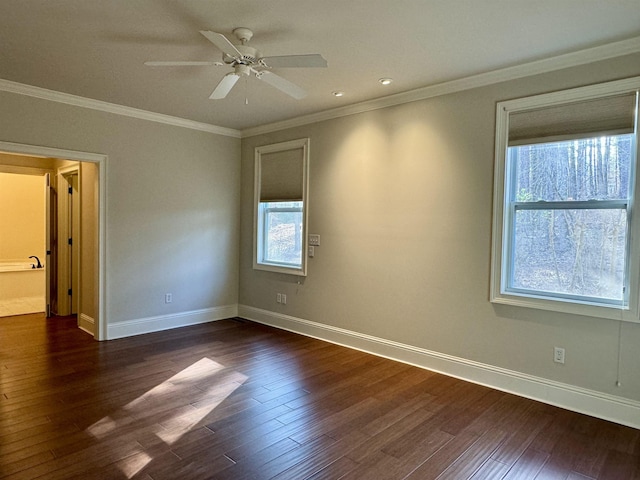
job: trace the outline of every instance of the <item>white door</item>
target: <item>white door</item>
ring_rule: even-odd
[[[80,206],[79,183],[79,175],[76,173],[67,177],[69,182],[69,193],[70,197],[69,202],[70,211],[68,216],[70,223],[69,227],[70,237],[69,245],[70,273],[70,281],[69,286],[71,315],[77,314],[79,310],[79,303],[80,291],[79,287],[80,265]]]
[[[57,251],[58,257],[58,300],[56,314],[63,316],[77,314],[79,309],[79,301],[80,293],[79,289],[80,259],[80,210],[79,179],[78,171],[75,167],[69,171],[61,172],[58,178],[59,195],[58,226],[59,247]]]
[[[56,191],[51,182],[51,178],[50,174],[45,174],[45,251],[46,255],[44,261],[46,285],[45,288],[45,294],[46,316],[49,317],[56,311],[57,295],[57,202]]]

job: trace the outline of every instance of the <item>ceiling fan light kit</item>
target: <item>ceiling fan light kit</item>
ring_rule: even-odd
[[[232,33],[242,43],[236,46],[221,33],[209,31],[200,31],[200,33],[218,48],[223,54],[222,59],[224,63],[200,61],[154,61],[144,62],[149,66],[232,66],[235,70],[226,74],[217,85],[209,98],[215,100],[225,98],[241,76],[251,76],[252,72],[257,79],[261,80],[295,99],[302,99],[307,95],[306,91],[301,87],[272,72],[271,68],[327,68],[327,61],[319,54],[289,55],[281,56],[263,57],[259,50],[246,44],[253,38],[253,32],[249,29],[244,27],[234,28]]]

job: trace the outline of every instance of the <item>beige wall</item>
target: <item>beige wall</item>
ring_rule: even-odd
[[[35,261],[27,257],[34,255],[39,257],[41,262],[45,262],[45,202],[44,177],[36,175],[24,175],[0,172],[0,260],[20,260],[26,262]]]
[[[640,325],[490,304],[489,297],[495,109],[498,101],[640,74],[640,54],[411,103],[243,139],[242,150],[242,214],[240,270],[240,304],[540,377],[640,401]],[[321,246],[315,248],[315,257],[309,259],[308,277],[302,278],[252,270],[253,147],[309,136],[311,140],[309,233],[321,234]],[[566,365],[553,364],[552,355],[554,345],[566,348]],[[622,331],[620,373],[621,387],[616,387],[619,327]],[[287,305],[276,304],[275,292],[287,293]]]
[[[11,173],[20,172],[24,174],[27,169],[31,169],[32,174],[44,175],[46,173],[52,173],[56,167],[57,160],[50,158],[38,158],[29,156],[12,154],[0,152],[0,171]]]
[[[237,304],[238,279],[240,139],[61,104],[2,91],[0,95],[0,137],[3,141],[106,155],[106,215],[105,302],[106,322],[110,326],[125,322]],[[173,304],[164,304],[164,293],[173,293]]]

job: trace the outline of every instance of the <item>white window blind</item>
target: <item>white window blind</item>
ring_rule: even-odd
[[[571,139],[592,137],[601,135],[628,134],[634,132],[635,92],[626,94],[600,98],[511,113],[509,117],[509,129],[508,134],[509,146],[514,146],[526,144],[543,143]]]
[[[291,201],[302,201],[303,197],[303,184],[304,152],[303,147],[289,150],[270,153],[263,153],[261,157],[260,188],[260,202]]]

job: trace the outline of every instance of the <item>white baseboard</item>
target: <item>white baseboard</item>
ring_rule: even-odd
[[[236,317],[238,313],[238,308],[237,304],[230,305],[166,315],[131,320],[123,322],[112,323],[107,326],[107,339],[109,340],[143,334],[166,330],[181,327]]]
[[[78,327],[82,330],[91,335],[94,336],[95,328],[95,320],[91,317],[81,312],[78,316]]]
[[[478,384],[570,410],[635,428],[640,428],[640,402],[551,380],[465,359],[331,326],[244,305],[238,305],[238,316],[246,319],[308,336],[416,366]]]

